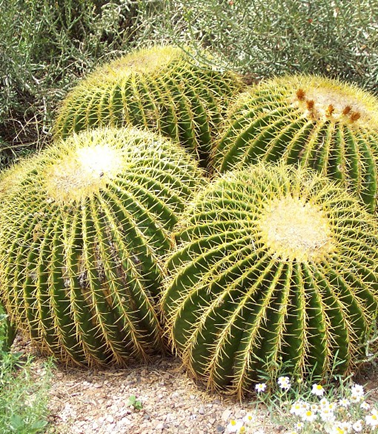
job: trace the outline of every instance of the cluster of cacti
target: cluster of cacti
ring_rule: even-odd
[[[361,348],[377,315],[378,297],[377,267],[378,253],[378,235],[376,221],[359,203],[340,186],[313,172],[288,166],[268,166],[261,164],[241,170],[232,171],[215,181],[195,197],[176,233],[177,249],[168,257],[167,266],[170,276],[162,303],[174,347],[193,376],[206,380],[210,389],[225,388],[241,396],[248,390],[252,381],[274,376],[284,368],[298,377],[307,374],[323,377],[336,366],[334,373],[350,373],[359,356],[364,357]]]
[[[378,101],[361,90],[324,78],[299,76],[278,78],[256,86],[239,96],[232,107],[230,102],[244,88],[239,76],[197,64],[187,52],[169,46],[137,51],[102,67],[73,89],[61,106],[55,127],[56,143],[47,150],[0,175],[0,296],[12,320],[27,333],[42,352],[53,354],[62,362],[91,365],[124,364],[131,358],[147,360],[154,351],[165,351],[164,328],[172,345],[194,376],[206,380],[210,389],[223,389],[242,396],[261,375],[272,378],[283,370],[299,377],[310,373],[322,378],[337,366],[337,373],[348,374],[358,361],[378,315],[378,224],[366,208],[376,210],[378,141]],[[205,181],[193,155],[214,174],[214,179]]]
[[[314,168],[330,178],[339,180],[347,187],[357,192],[361,199],[372,210],[376,210],[378,142],[378,100],[371,95],[350,85],[343,84],[337,81],[311,76],[294,76],[275,79],[263,83],[242,94],[231,110],[223,132],[212,155],[212,163],[216,171],[223,172],[237,166],[241,166],[259,161],[274,161],[281,160],[289,164],[298,163],[304,166]]]
[[[98,69],[75,88],[64,101],[55,125],[56,136],[66,137],[70,134],[85,129],[107,125],[120,127],[130,125],[151,129],[178,141],[200,159],[205,164],[209,154],[212,140],[222,119],[225,108],[230,97],[241,91],[243,85],[239,76],[228,71],[224,72],[200,65],[188,54],[178,48],[168,46],[139,50]]]
[[[123,364],[132,357],[146,359],[152,352],[163,349],[162,332],[156,305],[159,297],[162,275],[160,259],[171,247],[170,232],[188,200],[201,182],[202,175],[193,159],[178,145],[151,133],[134,130],[109,128],[83,132],[59,143],[9,172],[2,180],[1,230],[0,243],[1,267],[0,277],[1,293],[8,312],[21,329],[27,331],[34,343],[44,352],[53,354],[60,360],[79,364],[102,365],[114,362]]]

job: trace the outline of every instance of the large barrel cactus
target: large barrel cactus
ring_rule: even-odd
[[[223,172],[237,166],[253,164],[260,160],[267,161],[276,161],[281,160],[289,164],[296,163],[313,168],[325,175],[337,180],[357,193],[370,210],[376,210],[378,141],[378,100],[373,96],[355,87],[333,80],[312,76],[288,76],[264,82],[241,95],[231,109],[224,129],[213,153],[212,164],[216,171]]]
[[[281,165],[277,167],[262,164],[229,172],[208,186],[195,197],[176,233],[177,249],[169,255],[166,265],[170,276],[162,300],[162,307],[167,319],[167,327],[174,347],[191,373],[197,378],[205,380],[210,389],[225,389],[242,397],[253,382],[284,373],[300,377],[310,374],[322,379],[330,373],[348,374],[364,356],[363,346],[376,322],[378,295],[377,275],[378,253],[377,221],[361,205],[340,186],[307,169]]]
[[[162,270],[159,258],[171,248],[170,231],[191,195],[203,178],[194,160],[178,145],[151,133],[134,130],[109,128],[79,133],[56,144],[39,155],[9,170],[9,176],[3,176],[0,187],[2,192],[0,236],[0,294],[12,321],[29,334],[33,342],[42,352],[54,355],[63,362],[87,365],[124,364],[131,358],[148,359],[150,354],[163,348],[160,323],[156,305],[161,290]]]
[[[209,153],[212,139],[217,130],[229,98],[239,92],[243,87],[240,77],[230,72],[224,72],[196,62],[191,56],[180,49],[170,46],[159,46],[145,49],[134,52],[99,68],[75,87],[62,104],[57,118],[55,131],[58,136],[65,137],[73,132],[104,125],[117,126],[131,125],[151,129],[176,140],[205,162]]]

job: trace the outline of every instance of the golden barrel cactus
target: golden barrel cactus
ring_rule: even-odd
[[[55,135],[61,137],[67,137],[70,133],[100,126],[136,126],[159,132],[179,142],[203,162],[205,166],[215,136],[230,98],[242,90],[243,84],[239,76],[231,72],[214,69],[207,65],[198,63],[191,55],[178,48],[171,46],[157,46],[152,48],[138,50],[99,68],[73,88],[64,101],[59,111],[55,125]]]
[[[9,170],[2,178],[0,188],[2,195],[0,223],[0,295],[12,321],[31,337],[32,341],[43,353],[52,354],[61,362],[87,365],[126,364],[131,358],[147,360],[152,353],[163,350],[162,332],[156,305],[160,295],[163,274],[160,259],[171,247],[170,233],[187,201],[202,182],[202,173],[193,159],[178,145],[151,133],[128,129],[105,128],[76,134],[64,141],[59,141],[45,151]]]
[[[162,308],[166,316],[168,333],[175,349],[192,375],[206,382],[209,389],[224,389],[241,397],[250,390],[252,383],[286,374],[301,378],[307,375],[322,379],[331,373],[349,374],[364,357],[364,347],[375,326],[378,302],[378,225],[374,217],[340,186],[319,174],[309,170],[292,166],[259,164],[225,174],[198,193],[176,229],[177,248],[168,257],[166,264],[169,276],[162,300]]]
[[[280,161],[290,164],[297,164],[314,169],[331,178],[340,181],[343,185],[359,195],[362,202],[373,212],[377,207],[378,109],[378,100],[372,95],[351,85],[320,77],[299,75],[277,78],[264,82],[242,94],[231,108],[220,137],[212,153],[212,167],[217,172],[224,172],[229,169],[263,161],[269,162]]]

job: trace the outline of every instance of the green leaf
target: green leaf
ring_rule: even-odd
[[[133,407],[133,408],[137,410],[141,410],[143,407],[143,405],[141,401],[136,399],[136,397],[135,395],[131,395],[128,399],[128,405]]]
[[[11,416],[10,421],[10,427],[14,432],[18,432],[26,426],[22,417],[16,414],[15,414]]]

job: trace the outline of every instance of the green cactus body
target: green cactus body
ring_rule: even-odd
[[[242,94],[230,110],[225,127],[214,149],[212,156],[212,165],[215,171],[223,172],[229,169],[255,163],[259,161],[283,161],[289,164],[299,163],[303,166],[312,168],[333,179],[338,180],[358,194],[371,211],[376,210],[377,180],[378,114],[378,102],[376,98],[361,90],[334,80],[310,76],[289,76],[265,82]]]
[[[180,49],[169,46],[160,46],[135,52],[100,68],[74,88],[62,104],[55,124],[55,135],[61,137],[66,137],[72,133],[98,126],[119,126],[131,125],[154,130],[179,142],[197,156],[205,164],[208,158],[213,138],[221,121],[229,99],[241,90],[243,86],[241,80],[236,74],[212,70],[208,67],[199,65]]]
[[[362,347],[374,324],[377,312],[378,292],[377,280],[378,238],[376,221],[357,201],[340,186],[310,169],[261,164],[226,173],[200,192],[193,200],[176,232],[177,247],[166,262],[169,276],[162,300],[162,308],[167,319],[167,327],[174,347],[191,373],[206,382],[210,389],[224,389],[241,397],[255,381],[285,373],[301,377],[310,373],[323,379],[336,366],[334,373],[348,374],[363,356]]]
[[[16,329],[12,323],[10,322],[9,317],[6,313],[4,307],[0,303],[0,362],[4,353],[9,351],[14,340],[16,335]]]
[[[170,232],[186,202],[204,178],[195,161],[178,145],[151,133],[128,129],[105,128],[81,133],[59,142],[46,151],[10,170],[9,176],[3,175],[0,187],[2,193],[0,247],[1,296],[8,312],[19,328],[29,333],[33,341],[43,352],[54,355],[63,362],[88,365],[125,364],[130,358],[147,359],[151,353],[162,350],[161,326],[156,308],[163,274],[159,258],[171,248]]]

